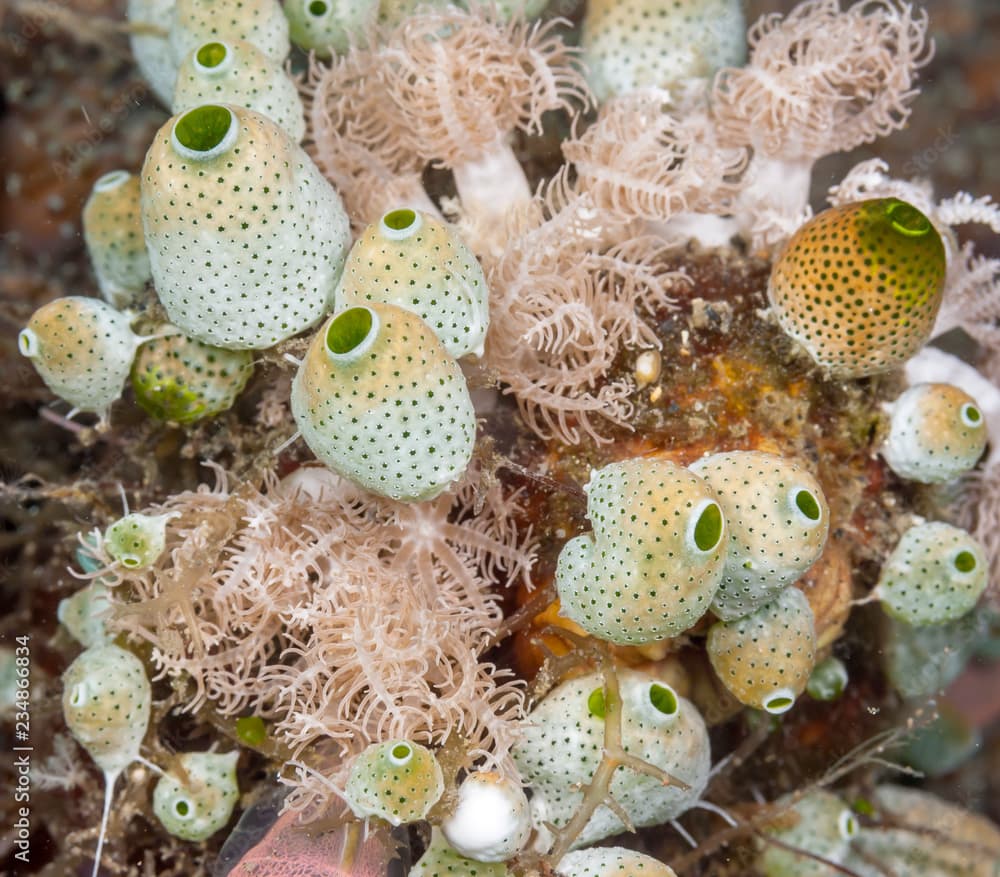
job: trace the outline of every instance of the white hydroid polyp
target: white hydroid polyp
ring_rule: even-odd
[[[350,241],[349,223],[339,197],[302,150],[277,123],[254,111],[228,104],[205,104],[173,117],[158,131],[142,169],[142,213],[155,287],[171,322],[197,341],[229,349],[263,349],[314,325],[328,310]]]
[[[522,788],[512,780],[493,772],[481,771],[469,775],[459,787],[457,801],[452,812],[442,823],[442,831],[453,848],[465,857],[484,862],[497,862],[509,860],[526,844],[531,831],[529,802]]]

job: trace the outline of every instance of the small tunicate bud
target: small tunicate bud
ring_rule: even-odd
[[[143,339],[132,331],[129,317],[120,313],[107,303],[93,298],[73,296],[54,300],[36,311],[18,339],[20,353],[30,359],[49,389],[80,411],[97,413],[105,421],[111,404],[120,398],[137,348]]]
[[[392,304],[417,314],[431,327],[451,355],[457,359],[469,353],[481,356],[489,320],[488,300],[489,292],[483,271],[474,254],[447,226],[426,213],[408,208],[389,211],[362,232],[349,253],[335,296],[335,306],[338,311],[351,306],[379,302]]]
[[[806,851],[835,864],[841,864],[849,853],[851,841],[859,832],[859,825],[855,816],[836,795],[819,789],[809,792],[794,804],[783,817],[796,820],[791,827],[768,831],[767,834],[788,845]],[[756,864],[765,877],[829,877],[834,872],[822,861],[817,861],[781,847],[765,844]]]
[[[928,522],[915,525],[906,531],[883,565],[874,594],[880,599],[886,612],[904,622],[913,626],[935,625],[960,618],[972,610],[987,585],[988,568],[983,548],[968,531],[942,522]]]
[[[372,744],[359,754],[351,766],[345,789],[345,801],[358,818],[377,816],[395,825],[422,820],[444,792],[443,773],[432,751],[419,744],[403,740],[392,740],[384,743]]]
[[[248,716],[238,718],[235,723],[236,733],[238,739],[247,746],[256,747],[262,745],[267,739],[268,735],[267,728],[262,718],[258,716]]]
[[[211,101],[220,102],[245,107],[267,117],[278,124],[296,144],[302,141],[305,131],[304,109],[295,85],[280,63],[273,61],[252,44],[241,40],[233,39],[206,42],[191,51],[180,64],[172,104],[173,113],[180,113]]]
[[[104,548],[111,558],[130,570],[138,570],[150,567],[158,560],[165,548],[167,522],[176,515],[147,515],[139,513],[131,513],[111,524],[104,533]]]
[[[465,379],[456,361],[449,355],[431,329],[418,316],[392,305],[372,303],[368,306],[349,308],[332,317],[315,337],[294,380],[291,399],[293,416],[306,442],[320,460],[339,473],[372,492],[403,501],[418,501],[435,497],[464,472],[470,460],[476,432],[475,416]]]
[[[220,40],[241,40],[251,43],[276,64],[283,64],[290,51],[288,22],[279,4],[273,0],[217,0],[207,3],[202,0],[177,0],[169,37],[174,62],[179,65],[188,54],[205,43]]]
[[[203,841],[227,825],[239,797],[236,767],[239,752],[220,754],[208,752],[184,753],[179,756],[179,769],[168,771],[159,779],[153,793],[153,811],[164,827],[169,833],[183,840],[198,842]]]
[[[560,877],[676,877],[674,870],[650,856],[620,847],[605,847],[577,851],[569,853],[559,862],[556,872]]]
[[[139,178],[122,169],[101,176],[95,183],[83,210],[82,221],[84,238],[101,293],[107,302],[116,308],[128,307],[141,295],[151,277],[150,265],[141,220]]]
[[[226,349],[205,344],[178,332],[166,334],[164,325],[157,332],[164,335],[142,344],[136,356],[131,371],[131,382],[137,404],[155,419],[183,424],[192,423],[215,415],[231,408],[253,373],[253,355],[251,351]]]
[[[719,621],[710,629],[706,644],[709,659],[719,678],[725,686],[741,703],[774,714],[785,713],[805,689],[814,667],[815,655],[815,634],[813,614],[805,595],[796,588],[788,587],[773,600],[749,616],[727,622]]]
[[[816,665],[807,683],[806,690],[812,699],[820,701],[835,701],[843,694],[849,679],[847,669],[841,660],[831,655]]]
[[[894,197],[862,201],[828,209],[815,217],[796,231],[772,269],[767,295],[783,330],[805,348],[811,357],[834,378],[858,378],[899,367],[921,348],[931,333],[942,298],[946,265],[944,245],[937,230],[919,209]]]
[[[361,42],[377,18],[380,4],[377,0],[284,0],[284,12],[289,22],[291,42],[307,51],[315,51],[318,57],[327,58],[334,54],[343,54],[354,44]]]
[[[722,575],[727,542],[725,516],[708,483],[687,470],[664,460],[637,458],[612,464],[594,472],[587,486],[588,514],[594,534],[576,537],[563,546],[555,576],[563,614],[594,635],[621,644],[642,644],[675,636],[691,627],[709,607]]]
[[[338,195],[299,146],[274,121],[243,107],[208,103],[173,117],[158,131],[142,169],[142,215],[156,291],[171,321],[189,336],[207,344],[232,349],[265,349],[311,326],[327,312],[350,241],[349,223]]]
[[[528,800],[520,785],[496,772],[480,771],[469,775],[460,785],[454,810],[444,819],[441,826],[445,837],[453,848],[463,856],[482,862],[502,862],[511,858],[526,845],[531,831],[531,821]]]
[[[590,84],[600,100],[650,87],[672,89],[693,78],[709,79],[720,67],[743,65],[746,54],[746,26],[741,2],[734,0],[589,0],[583,25],[582,44]]]
[[[431,842],[426,851],[409,871],[408,877],[511,877],[511,872],[504,863],[485,863],[465,857],[450,846],[440,830],[434,826],[431,835]]]
[[[934,383],[911,386],[892,405],[890,431],[882,452],[890,468],[900,477],[924,483],[942,483],[953,479],[974,467],[984,452],[989,437],[983,413],[972,397],[957,387],[947,384]]]
[[[81,653],[63,675],[63,711],[67,726],[74,737],[106,774],[116,775],[138,757],[140,746],[147,729],[151,710],[151,687],[142,663],[135,655],[115,645],[96,645]]]
[[[713,488],[726,516],[729,537],[723,577],[712,604],[713,611],[725,621],[748,615],[771,600],[782,590],[799,579],[821,555],[828,535],[830,514],[823,490],[816,479],[795,462],[776,455],[753,451],[732,451],[713,455],[697,460],[690,468]]]
[[[609,792],[636,827],[658,825],[670,821],[692,806],[700,797],[708,781],[710,766],[710,745],[704,721],[694,705],[676,694],[670,686],[647,673],[621,669],[618,673],[621,702],[621,745],[625,751],[690,786],[686,789],[626,765],[616,770]],[[532,809],[541,818],[560,828],[572,818],[585,796],[584,788],[592,780],[604,748],[606,707],[602,675],[594,673],[559,684],[533,709],[521,739],[511,752],[524,780],[533,789]],[[625,830],[625,826],[617,814],[602,804],[572,845],[582,847]]]
[[[109,642],[113,638],[106,628],[106,621],[111,611],[111,605],[108,586],[98,578],[60,602],[57,609],[57,616],[59,621],[75,639],[85,647],[90,647]]]

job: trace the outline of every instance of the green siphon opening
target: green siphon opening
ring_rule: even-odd
[[[794,702],[794,698],[784,695],[779,695],[769,699],[764,705],[766,711],[773,714],[779,714],[784,712],[791,707]]]
[[[412,749],[410,745],[406,743],[397,743],[391,750],[391,756],[395,761],[400,762],[408,760],[412,754]]]
[[[840,814],[838,821],[838,828],[841,835],[844,839],[850,839],[857,835],[858,831],[858,822],[855,816],[850,811],[846,810]]]
[[[406,207],[389,212],[383,216],[383,223],[389,228],[399,231],[409,228],[416,220],[416,212]]]
[[[218,66],[227,58],[227,49],[222,43],[216,42],[211,42],[201,46],[196,55],[197,62],[202,66],[208,68],[213,68]]]
[[[606,713],[606,706],[603,688],[597,688],[588,696],[587,705],[589,713],[596,718],[603,719]]]
[[[818,521],[821,516],[821,512],[819,504],[815,496],[809,490],[801,489],[796,494],[795,499],[795,503],[799,510],[809,519],[813,521]]]
[[[175,805],[175,812],[178,816],[185,817],[190,813],[190,807],[187,801],[183,800],[178,800]]]
[[[349,353],[359,346],[369,334],[372,326],[372,314],[367,308],[355,307],[346,310],[333,319],[327,331],[326,338],[326,346],[331,353],[341,355]]]
[[[215,148],[222,142],[234,121],[232,113],[227,108],[216,105],[204,105],[191,110],[179,119],[173,129],[178,142],[192,151],[207,152]]]
[[[970,404],[966,404],[962,409],[962,413],[967,421],[973,423],[978,423],[981,419],[981,412],[974,406]]]
[[[928,234],[932,229],[931,224],[925,215],[915,207],[906,202],[892,199],[886,209],[886,214],[890,220],[892,226],[895,230],[908,237],[919,237]]]
[[[308,7],[309,13],[316,17],[319,17],[325,15],[328,9],[327,4],[321,0],[313,0]]]
[[[650,686],[649,693],[649,698],[652,705],[661,713],[668,716],[676,715],[678,708],[678,701],[675,692],[669,687],[654,683]]]
[[[259,716],[247,716],[236,719],[236,732],[239,740],[249,746],[259,746],[264,743],[267,737],[267,730],[264,722]]]
[[[700,551],[708,551],[712,549],[718,544],[722,534],[723,526],[723,517],[720,507],[714,502],[709,504],[704,508],[695,525],[694,532],[694,541]]]
[[[954,566],[959,572],[966,573],[970,572],[976,568],[977,562],[975,557],[970,551],[962,551],[955,557]]]

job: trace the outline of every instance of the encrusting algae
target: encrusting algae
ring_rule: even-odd
[[[135,63],[162,105],[143,162],[95,177],[82,217],[91,278],[71,296],[37,295],[15,344],[58,402],[37,416],[68,431],[64,462],[5,485],[3,495],[35,508],[52,531],[17,543],[20,562],[72,572],[26,598],[48,643],[32,673],[37,713],[35,816],[51,847],[36,873],[235,875],[500,875],[570,877],[996,874],[1000,828],[925,788],[894,785],[898,743],[936,720],[935,696],[976,656],[997,655],[1000,490],[997,485],[999,265],[960,241],[955,227],[974,221],[1000,231],[1000,211],[987,199],[943,198],[869,160],[831,188],[826,209],[808,199],[814,163],[905,126],[930,52],[927,16],[902,0],[811,0],[745,27],[742,4],[717,1],[478,5],[252,0],[131,0],[125,26]],[[965,360],[929,347],[947,333],[965,340]]]

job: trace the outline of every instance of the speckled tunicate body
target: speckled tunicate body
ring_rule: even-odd
[[[63,674],[63,710],[67,725],[74,738],[84,747],[100,768],[108,774],[116,775],[138,757],[141,743],[147,729],[151,710],[151,687],[142,663],[135,655],[115,645],[103,644],[86,649]]]
[[[861,201],[826,210],[799,228],[772,267],[768,296],[782,329],[807,350],[811,357],[833,377],[857,378],[885,371],[904,364],[924,344],[930,334],[941,302],[946,267],[944,246],[937,230],[919,210],[896,197]]]
[[[709,779],[710,749],[706,727],[696,707],[650,674],[621,669],[619,675],[621,702],[622,746],[630,753],[690,785],[686,790],[624,765],[615,772],[609,791],[636,826],[659,825],[674,818],[697,802]],[[590,782],[599,764],[604,744],[603,700],[603,676],[593,673],[557,685],[531,712],[524,734],[512,753],[523,778],[535,792],[532,804],[541,817],[559,827],[567,824],[585,796],[581,786]],[[602,804],[573,843],[577,848],[620,832],[625,828],[617,815]]]
[[[174,61],[178,66],[188,54],[204,43],[219,40],[240,39],[253,44],[275,63],[282,65],[291,49],[288,22],[279,4],[273,0],[183,0],[177,0],[169,38]]]
[[[102,295],[108,303],[117,308],[129,307],[141,295],[151,277],[150,265],[141,222],[139,177],[119,169],[104,175],[96,181],[85,205],[82,216],[83,233],[88,252]]]
[[[961,674],[982,635],[982,622],[977,613],[969,613],[955,620],[931,626],[915,626],[886,614],[882,620],[881,660],[886,679],[902,698],[927,698],[945,688]]]
[[[780,592],[772,601],[746,617],[727,622],[719,621],[710,629],[706,644],[707,653],[714,669],[725,686],[742,703],[777,715],[788,710],[805,688],[815,663],[815,631],[813,613],[803,593],[795,588],[789,587]]]
[[[560,877],[677,877],[671,868],[648,855],[620,847],[605,847],[570,852],[558,863],[557,872]]]
[[[560,554],[555,577],[563,613],[593,635],[618,643],[645,643],[674,636],[690,628],[709,607],[722,576],[726,547],[726,522],[709,484],[689,471],[664,460],[638,458],[615,463],[593,472],[587,487],[589,517],[594,533],[569,540]]]
[[[108,586],[98,578],[60,602],[56,613],[60,622],[73,637],[84,646],[88,647],[110,642],[112,635],[108,632],[105,622],[112,612]]]
[[[989,439],[984,416],[973,398],[956,386],[942,383],[928,383],[910,387],[892,404],[890,431],[882,450],[883,455],[892,470],[901,477],[923,483],[942,483],[953,479],[974,467],[982,455]]]
[[[349,223],[338,195],[307,156],[274,121],[245,108],[210,103],[174,117],[158,131],[142,169],[142,214],[156,290],[171,321],[188,335],[207,344],[232,349],[267,348],[311,326],[327,312],[350,243]]]
[[[406,207],[389,212],[362,232],[349,253],[335,296],[336,310],[377,301],[393,304],[415,313],[431,326],[451,355],[458,358],[470,353],[481,356],[489,320],[489,291],[483,271],[474,254],[445,224],[424,213]]]
[[[170,107],[177,67],[167,35],[173,22],[176,0],[128,0],[127,11],[128,22],[133,28],[129,35],[132,54],[140,71],[163,106]]]
[[[224,754],[209,752],[182,753],[178,758],[179,769],[172,769],[159,779],[153,793],[153,811],[166,830],[180,839],[195,842],[203,841],[226,826],[239,798],[236,769],[239,753],[234,751]]]
[[[320,460],[339,473],[371,491],[407,502],[434,498],[465,471],[471,457],[476,431],[475,414],[462,371],[428,326],[418,316],[392,305],[373,303],[369,306],[350,308],[330,319],[315,337],[292,384],[292,412],[305,441]]]
[[[922,790],[883,783],[870,795],[870,802],[881,824],[863,825],[853,842],[854,850],[843,863],[861,877],[880,877],[886,870],[872,866],[873,859],[891,869],[893,874],[917,877],[996,877],[1000,860],[1000,830],[987,818]]]
[[[307,51],[315,51],[318,57],[325,58],[346,52],[352,43],[361,43],[378,16],[380,3],[376,0],[284,0],[283,8],[289,22],[291,42]]]
[[[858,832],[858,821],[839,797],[822,789],[815,789],[808,792],[788,809],[786,819],[797,820],[790,827],[766,832],[779,840],[796,848],[805,850],[835,864],[841,864],[849,853],[851,840]],[[756,864],[765,877],[832,877],[833,871],[824,863],[776,846],[765,844]]]
[[[883,565],[875,591],[886,612],[907,623],[916,626],[939,624],[957,619],[970,612],[987,585],[988,567],[983,549],[976,539],[965,530],[943,522],[928,522],[912,526],[903,535]]]
[[[379,23],[392,27],[398,26],[415,13],[418,7],[439,8],[456,5],[452,0],[382,0],[379,4]],[[508,20],[512,18],[521,18],[532,19],[538,17],[548,4],[549,0],[497,0],[489,7],[496,10],[500,20]]]
[[[133,363],[130,376],[137,404],[155,419],[177,423],[192,423],[215,415],[231,407],[253,373],[253,353],[245,350],[229,350],[209,345],[188,337],[178,331],[145,343],[139,350]]]
[[[304,110],[295,85],[280,63],[274,61],[251,43],[236,39],[205,42],[187,54],[179,66],[172,104],[173,113],[179,113],[207,102],[219,102],[246,107],[273,120],[297,143],[302,140],[305,132]]]
[[[129,569],[144,569],[155,563],[165,548],[166,534],[166,525],[172,515],[148,515],[140,513],[131,513],[116,521],[106,529],[103,539],[105,550],[113,559]]]
[[[741,66],[746,56],[746,26],[741,4],[736,0],[589,0],[583,26],[582,43],[590,84],[600,100],[646,88],[655,87],[671,90],[693,77],[709,78],[722,66]]]
[[[749,614],[773,599],[776,594],[802,576],[819,557],[825,545],[829,529],[829,510],[823,490],[816,479],[798,463],[776,455],[754,451],[732,451],[705,456],[689,467],[712,487],[725,513],[729,535],[724,574],[712,604],[713,611],[723,620],[732,620]]]
[[[129,316],[120,313],[104,301],[86,297],[72,296],[57,299],[38,309],[19,336],[19,350],[29,358],[50,390],[80,411],[97,413],[105,420],[111,404],[120,397],[137,348],[143,339],[132,331]]]
[[[464,857],[450,846],[438,827],[432,827],[431,842],[425,852],[409,871],[408,877],[511,877],[511,872],[503,862],[485,863]]]
[[[444,792],[443,774],[433,753],[423,745],[403,740],[391,740],[383,743],[372,744],[360,753],[352,763],[344,791],[344,799],[357,817],[378,816],[395,826],[423,819]]]

